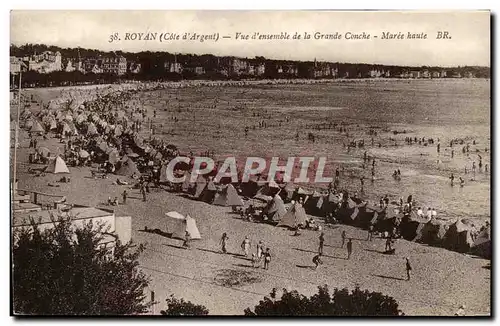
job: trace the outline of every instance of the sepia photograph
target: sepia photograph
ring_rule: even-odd
[[[9,81],[10,121],[10,316],[81,316],[190,317],[194,316],[285,317],[492,317],[491,178],[492,173],[491,12],[486,10],[467,11],[193,10],[11,10],[10,15]]]

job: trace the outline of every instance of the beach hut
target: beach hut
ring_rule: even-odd
[[[68,169],[66,164],[63,159],[59,156],[56,157],[50,160],[48,165],[45,169],[45,172],[50,173],[58,174],[59,173],[70,173],[69,169]]]
[[[197,227],[195,219],[189,216],[190,215],[184,216],[176,211],[172,211],[165,214],[168,218],[167,223],[167,232],[172,234],[171,237],[179,239],[184,240],[186,231],[189,232],[191,239],[201,239],[201,235]]]
[[[244,202],[243,201],[232,184],[228,184],[220,193],[217,193],[213,202],[214,205],[225,206],[244,206]]]

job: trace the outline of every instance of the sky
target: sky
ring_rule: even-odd
[[[490,66],[490,13],[486,11],[451,11],[445,12],[321,11],[133,11],[11,11],[11,44],[41,43],[63,47],[77,47],[97,49],[105,51],[120,50],[130,52],[149,51],[165,51],[173,53],[228,55],[251,58],[259,55],[270,59],[303,60],[418,66],[456,66],[473,65]],[[125,40],[126,33],[156,33],[157,37],[166,33],[177,33],[181,40],[148,41],[142,40]],[[251,36],[257,32],[263,34],[274,34],[286,31],[292,37],[296,31],[302,39],[276,40],[252,40]],[[182,40],[183,33],[213,34],[219,33],[219,41]],[[342,39],[314,39],[315,34],[334,34],[338,32]],[[370,39],[354,40],[345,39],[348,33],[359,35],[363,33],[370,34]],[[383,33],[402,34],[405,39],[382,39]],[[452,39],[436,39],[438,31],[447,31]],[[408,39],[408,34],[427,34],[427,39]],[[235,39],[236,33],[246,34],[251,37],[247,40]],[[109,41],[113,33],[118,33],[119,40]],[[312,39],[303,39],[306,31]],[[232,37],[223,40],[223,34]]]

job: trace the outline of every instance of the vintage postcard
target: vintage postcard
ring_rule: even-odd
[[[15,11],[11,11],[10,68],[10,111],[12,315],[175,316],[491,316],[491,106],[490,11]]]

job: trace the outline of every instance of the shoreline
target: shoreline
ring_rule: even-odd
[[[123,82],[110,84],[97,84],[79,85],[65,86],[43,87],[26,87],[22,90],[42,90],[46,89],[59,90],[70,90],[96,88],[117,87],[126,85],[140,89],[145,90],[141,85],[146,87],[146,90],[153,90],[156,87],[161,86],[167,88],[176,88],[204,86],[209,87],[234,86],[276,85],[299,85],[322,84],[338,84],[361,83],[377,83],[384,82],[399,83],[426,82],[438,82],[447,83],[469,81],[486,81],[491,82],[490,78],[356,78],[316,79],[300,79],[253,79],[231,80],[212,80],[200,79],[173,81],[134,81],[128,80]],[[11,88],[11,92],[16,91]]]

